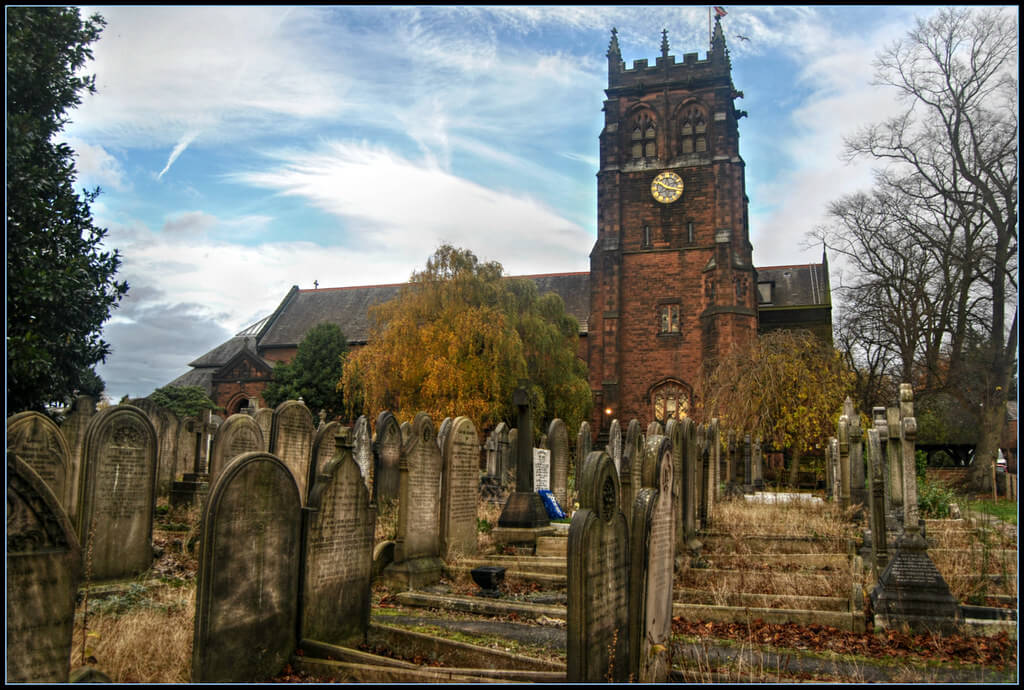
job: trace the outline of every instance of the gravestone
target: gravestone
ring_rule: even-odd
[[[284,667],[296,647],[301,539],[302,500],[294,473],[282,460],[263,451],[238,456],[224,469],[209,495],[202,515],[202,540],[199,558],[191,681],[195,683],[264,681],[275,675]]]
[[[662,425],[659,421],[655,420],[648,424],[645,436],[649,437],[656,435],[664,435],[664,429]]]
[[[707,437],[709,449],[708,470],[705,480],[706,485],[704,507],[704,526],[706,530],[713,521],[715,503],[720,497],[721,478],[720,473],[721,464],[720,460],[721,446],[719,428],[719,422],[717,418],[713,418],[708,426]]]
[[[370,505],[370,496],[361,471],[354,459],[351,432],[336,422],[329,422],[321,431],[333,428],[337,433],[334,439],[335,451],[320,470],[311,492],[304,525],[302,585],[303,589],[301,638],[354,647],[363,642],[369,626],[375,522],[375,512]]]
[[[412,426],[410,422],[406,421],[401,423],[400,428],[401,443],[404,445],[409,439],[412,434]]]
[[[78,501],[79,488],[81,481],[81,471],[84,454],[85,433],[91,419],[96,413],[96,401],[88,395],[81,395],[76,398],[72,411],[65,419],[61,427],[61,431],[66,441],[69,453],[69,464],[67,480],[70,484],[70,496],[66,511],[69,518],[74,523],[79,510]]]
[[[479,493],[479,468],[480,446],[475,426],[468,417],[460,416],[451,422],[443,451],[443,463],[441,504],[440,545],[442,557],[447,560],[475,556],[477,551],[477,508]]]
[[[550,478],[550,488],[561,507],[567,506],[569,459],[569,442],[568,433],[565,423],[560,419],[554,419],[549,426],[548,433],[548,445],[550,452],[551,473]]]
[[[592,448],[592,443],[591,428],[588,422],[583,421],[578,432],[572,471],[572,475],[574,479],[578,478],[579,471]],[[578,483],[573,484],[578,487]]]
[[[437,437],[438,448],[444,453],[445,443],[453,421],[452,417],[446,417],[442,422],[438,430]]]
[[[400,465],[404,434],[393,414],[384,410],[377,417],[373,444],[374,464],[374,499],[377,505],[398,500],[400,480]]]
[[[514,485],[515,465],[515,455],[511,443],[509,426],[504,422],[500,422],[492,434],[495,438],[497,459],[496,473],[502,486],[509,485]]]
[[[484,445],[485,459],[486,475],[490,477],[499,477],[498,440],[497,429],[493,429],[488,435]]]
[[[731,486],[741,482],[742,472],[740,465],[741,459],[737,451],[736,431],[730,430],[727,435],[728,473],[729,471],[728,482]]]
[[[223,469],[237,456],[252,452],[264,451],[265,445],[261,430],[252,417],[246,414],[233,414],[215,431],[211,449],[209,471],[209,483],[211,487]]]
[[[606,449],[607,454],[614,460],[616,470],[621,478],[621,469],[622,447],[623,443],[622,436],[621,427],[618,419],[613,419],[609,427],[608,442]]]
[[[186,417],[180,421],[177,434],[175,455],[173,463],[173,472],[175,481],[195,471],[196,461],[197,442],[195,428],[202,422],[194,417]]]
[[[709,485],[708,478],[712,471],[710,466],[711,452],[710,446],[711,442],[710,432],[706,424],[695,425],[696,432],[695,437],[697,449],[697,461],[695,465],[696,475],[694,480],[697,488],[696,509],[696,518],[695,522],[698,529],[705,530],[709,528],[709,507],[712,500],[712,496]]]
[[[684,430],[683,424],[685,420],[681,421],[673,418],[667,421],[665,428],[666,436],[672,444],[673,474],[673,507],[676,541],[675,550],[680,553],[685,546],[685,532],[683,526],[683,507],[686,488],[683,473],[683,457],[685,450],[683,438]]]
[[[888,563],[888,545],[885,494],[885,481],[884,454],[880,431],[877,426],[868,430],[868,450],[870,528],[865,536],[871,549],[873,571],[876,581]],[[876,423],[880,421],[876,416]]]
[[[341,427],[341,423],[336,420],[319,425],[314,437],[312,449],[312,461],[310,467],[309,482],[310,492],[312,490],[316,477],[320,475],[327,464],[335,455],[337,451],[336,444],[336,437]]]
[[[174,413],[150,400],[144,398],[130,403],[145,412],[153,424],[157,434],[158,446],[157,492],[158,496],[167,498],[170,494],[171,487],[175,479],[176,460],[175,456],[180,422],[179,418]]]
[[[630,654],[633,680],[641,683],[664,682],[668,679],[672,613],[675,532],[672,500],[673,470],[672,442],[667,437],[655,434],[646,439],[643,457],[643,485],[634,501],[630,540],[631,550],[630,573]]]
[[[550,450],[543,448],[533,448],[532,453],[533,485],[534,491],[549,491],[551,488],[550,478],[551,474],[551,454]]]
[[[850,507],[851,495],[850,478],[851,480],[850,462],[849,419],[844,415],[840,415],[837,427],[837,439],[839,463],[838,467],[840,488],[839,497],[840,507],[845,510]]]
[[[264,450],[270,452],[271,433],[273,424],[274,410],[267,408],[259,408],[254,411],[252,415],[254,420],[260,428],[264,440],[265,446]]]
[[[7,452],[15,454],[23,461],[30,466],[47,485],[57,499],[62,509],[66,512],[72,503],[71,494],[75,488],[70,481],[70,452],[66,440],[59,427],[43,414],[31,411],[17,413],[7,420]]]
[[[890,488],[889,502],[891,509],[889,517],[894,527],[901,525],[904,515],[904,498],[905,488],[903,484],[903,472],[900,448],[900,412],[899,407],[886,407],[885,414],[887,430],[885,449]]]
[[[374,495],[373,487],[374,477],[373,473],[374,467],[374,460],[373,447],[369,420],[364,416],[360,416],[357,420],[352,432],[353,452],[354,460],[359,468],[371,497]]]
[[[589,454],[579,472],[579,508],[573,517],[569,530],[567,560],[567,650],[566,681],[571,682],[626,682],[632,669],[629,660],[629,530],[619,503],[620,490],[618,470],[607,452],[596,451]]]
[[[294,474],[303,503],[307,497],[312,456],[312,447],[315,433],[312,414],[306,405],[300,400],[289,400],[278,405],[274,411],[271,435],[271,454],[279,458]]]
[[[25,462],[9,449],[7,453],[6,568],[7,594],[7,645],[6,682],[62,682],[68,682],[77,591],[82,572],[82,553],[72,525],[58,498],[47,483]]]
[[[442,459],[433,425],[427,415],[421,412],[417,414],[413,422],[411,436],[401,451],[399,493],[399,522],[393,562],[384,569],[384,577],[395,584],[413,589],[435,584],[440,580],[442,565],[440,558],[440,506]]]
[[[743,444],[742,448],[743,458],[743,491],[747,494],[753,493],[752,455],[751,438],[749,434],[745,434],[743,438]]]
[[[755,490],[759,491],[764,489],[763,468],[763,457],[761,439],[756,439],[752,441],[751,454],[753,485]]]
[[[851,503],[866,506],[868,502],[866,487],[866,478],[863,445],[863,433],[859,415],[855,410],[852,401],[848,396],[844,402],[844,413],[848,419],[848,423],[851,484]]]
[[[511,486],[514,490],[517,484],[518,444],[519,432],[517,428],[513,428],[508,431],[509,452],[507,469],[503,473],[503,482]]]
[[[534,485],[533,466],[533,432],[530,395],[531,382],[522,378],[513,394],[513,404],[516,409],[516,481],[515,490],[507,499],[498,522],[498,529],[492,531],[491,536],[499,543],[536,543],[537,537],[553,532],[546,508]]]
[[[120,405],[105,409],[93,417],[86,432],[82,481],[79,491],[80,511],[76,526],[82,546],[91,554],[91,576],[98,580],[134,575],[148,568],[152,561],[152,528],[156,497],[156,433],[148,417],[139,409],[129,405]]]

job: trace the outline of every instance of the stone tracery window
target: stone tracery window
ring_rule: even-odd
[[[659,309],[660,333],[665,334],[677,334],[681,332],[680,323],[680,304],[662,304]]]
[[[634,125],[631,134],[631,155],[634,160],[657,158],[656,127],[654,120],[645,112],[637,116],[634,121]]]
[[[694,107],[683,115],[680,126],[680,154],[704,153],[708,150],[707,141],[707,122],[703,112],[700,108]]]
[[[680,384],[673,382],[666,382],[655,389],[652,394],[652,402],[654,410],[654,419],[664,424],[670,419],[682,420],[688,416],[690,397],[688,391]]]

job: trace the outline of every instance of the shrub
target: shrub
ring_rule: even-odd
[[[918,506],[922,517],[940,519],[949,517],[950,503],[956,503],[956,495],[952,490],[942,484],[930,482],[924,479],[918,478]]]

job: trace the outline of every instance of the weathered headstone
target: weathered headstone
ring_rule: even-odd
[[[222,471],[234,458],[240,455],[252,452],[264,451],[265,445],[261,430],[251,416],[244,414],[236,414],[230,416],[215,432],[210,456],[209,473],[209,482],[211,486]]]
[[[517,484],[517,465],[519,432],[517,428],[513,428],[508,431],[508,461],[507,468],[502,475],[502,481],[514,489]]]
[[[685,532],[683,528],[683,509],[685,485],[683,474],[683,456],[684,452],[683,431],[683,422],[674,418],[667,421],[665,427],[666,436],[672,444],[673,474],[673,508],[676,540],[675,551],[681,552],[685,544]]]
[[[633,518],[631,523],[630,604],[630,654],[632,678],[639,683],[664,682],[668,679],[672,613],[674,553],[675,540],[672,498],[673,470],[672,443],[667,437],[655,434],[646,439],[643,461],[643,487],[638,493],[633,506]]]
[[[282,460],[263,451],[239,456],[222,471],[204,506],[196,595],[196,607],[191,680],[196,683],[264,681],[281,671],[295,649],[297,631],[302,501],[294,474]]]
[[[840,415],[837,427],[837,437],[839,464],[839,482],[840,486],[839,499],[841,508],[845,510],[850,507],[851,493],[850,480],[851,476],[850,465],[849,420],[845,415]]]
[[[707,530],[709,526],[710,505],[713,499],[709,478],[713,473],[711,466],[711,434],[707,424],[701,424],[696,427],[697,456],[697,460],[695,464],[696,476],[694,481],[697,488],[697,497],[696,501],[697,517],[696,522],[698,529]]]
[[[646,432],[645,436],[649,437],[656,435],[664,435],[664,429],[660,421],[654,420],[649,423]]]
[[[32,468],[47,485],[66,513],[72,503],[71,494],[74,488],[70,480],[70,451],[61,430],[45,415],[32,411],[28,411],[15,414],[7,420],[7,451],[13,453]]]
[[[289,400],[278,405],[274,411],[271,439],[271,454],[283,461],[294,474],[304,503],[307,497],[314,436],[315,432],[311,412],[301,400]]]
[[[340,645],[355,646],[364,641],[369,626],[375,522],[375,512],[370,505],[369,494],[361,471],[354,459],[352,440],[349,430],[331,421],[321,431],[332,428],[338,432],[335,438],[336,451],[323,466],[311,491],[304,527],[303,595],[302,606],[301,638]]]
[[[157,495],[163,497],[168,497],[175,479],[176,461],[175,457],[180,420],[173,412],[148,399],[143,399],[130,402],[145,412],[153,424],[157,434],[158,444]]]
[[[719,499],[721,478],[720,473],[721,464],[720,460],[721,446],[719,428],[719,421],[714,417],[708,425],[707,438],[709,448],[708,471],[705,478],[706,488],[705,495],[704,528],[709,528],[714,519],[714,504]]]
[[[377,416],[373,446],[374,462],[374,499],[377,505],[397,500],[399,495],[400,475],[399,469],[404,435],[392,412],[384,411]]]
[[[904,516],[903,503],[905,489],[903,485],[903,471],[900,447],[900,414],[899,407],[886,407],[885,414],[887,430],[885,449],[890,489],[889,502],[892,509],[889,516],[894,526],[901,525]]]
[[[868,447],[870,531],[865,536],[871,548],[872,558],[872,567],[876,580],[888,563],[888,543],[885,495],[885,483],[884,452],[877,423],[885,421],[875,417],[876,427],[868,430]]]
[[[359,468],[371,497],[374,495],[373,487],[374,479],[374,460],[373,447],[369,420],[364,416],[360,416],[357,420],[352,432],[353,454],[355,461]]]
[[[848,396],[844,402],[844,414],[848,417],[849,431],[849,443],[851,486],[851,503],[866,506],[868,502],[866,487],[866,478],[863,445],[863,433],[859,415],[855,410],[852,401]]]
[[[620,488],[620,505],[624,507],[624,513],[630,525],[632,520],[631,508],[634,499],[641,486],[642,457],[643,453],[643,440],[638,420],[632,419],[628,425],[622,449],[622,454],[619,466]]]
[[[437,441],[439,449],[444,452],[445,443],[453,421],[452,417],[446,417],[442,422],[438,430],[437,437]]]
[[[733,430],[729,430],[727,436],[728,471],[729,471],[728,484],[736,484],[742,481],[742,470],[740,466],[741,459],[737,450],[736,432]]]
[[[400,424],[400,429],[401,443],[404,445],[408,441],[412,434],[412,424],[407,421]]]
[[[548,433],[548,444],[550,452],[551,472],[550,487],[560,506],[565,507],[567,503],[569,460],[569,442],[568,433],[565,423],[560,419],[554,419],[549,426]]]
[[[67,443],[69,454],[68,482],[70,482],[70,498],[66,511],[73,524],[79,511],[78,500],[79,488],[81,481],[81,471],[84,452],[85,433],[91,419],[96,413],[96,404],[94,399],[86,395],[76,397],[72,411],[65,419],[61,426],[61,430]]]
[[[202,422],[194,417],[186,417],[180,421],[177,434],[175,456],[173,462],[173,473],[175,481],[195,471],[197,454],[197,440],[195,430],[196,426]]]
[[[437,445],[433,424],[425,413],[418,413],[415,417],[411,436],[402,449],[400,464],[399,515],[398,533],[395,545],[394,562],[385,568],[384,576],[392,582],[413,589],[438,583],[441,575],[440,547],[440,504],[442,461],[441,452]]]
[[[566,678],[568,682],[623,682],[628,680],[631,667],[629,659],[629,530],[619,504],[620,489],[618,470],[607,452],[595,451],[588,456],[579,472],[579,508],[570,525],[567,560],[567,655]]]
[[[578,432],[572,471],[572,475],[577,482],[574,486],[578,486],[578,477],[584,461],[591,451],[592,447],[592,443],[591,428],[588,422],[583,421]]]
[[[752,441],[751,454],[753,484],[755,490],[764,490],[763,467],[763,456],[761,440],[756,439]]]
[[[745,434],[743,438],[743,489],[745,494],[753,493],[752,443],[750,434]]]
[[[309,485],[311,492],[317,476],[321,474],[328,463],[334,458],[337,451],[336,437],[342,427],[339,421],[330,421],[319,426],[314,437],[312,449],[312,461],[310,466]]]
[[[551,454],[550,450],[543,448],[534,448],[532,451],[533,487],[535,491],[550,490],[551,488],[550,480],[551,474]]]
[[[8,449],[7,455],[6,568],[7,651],[6,682],[68,682],[76,598],[82,567],[82,553],[72,525],[58,499],[49,486],[30,466]]]
[[[506,422],[500,422],[492,434],[495,438],[497,458],[496,473],[502,485],[514,485],[515,469],[515,455],[510,436],[511,432]]]
[[[262,433],[265,445],[264,451],[270,452],[271,433],[273,424],[274,410],[269,408],[259,408],[254,411],[252,415],[254,420],[260,428]]]
[[[152,528],[156,497],[156,435],[152,423],[142,411],[130,405],[120,405],[105,409],[93,417],[86,434],[82,481],[79,491],[80,512],[76,524],[80,540],[91,555],[91,575],[98,580],[134,575],[148,568],[152,561]]]
[[[479,493],[479,467],[480,445],[475,427],[469,417],[459,416],[451,422],[443,451],[443,465],[441,501],[440,547],[442,557],[447,560],[477,555],[477,508]]]
[[[609,427],[608,440],[606,451],[615,463],[615,467],[621,478],[621,463],[623,442],[621,428],[618,419],[613,419]]]

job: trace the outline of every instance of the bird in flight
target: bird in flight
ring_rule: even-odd
[[[751,40],[747,37],[742,35],[736,35],[736,39],[737,38],[744,41],[748,41]]]

